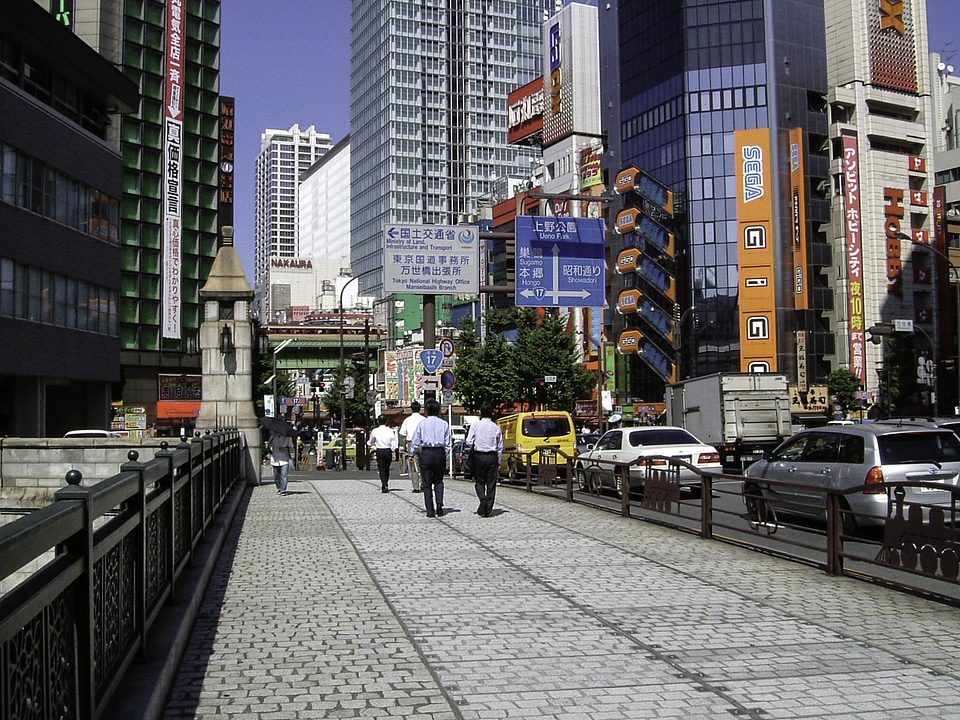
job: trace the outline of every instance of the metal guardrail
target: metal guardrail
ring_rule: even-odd
[[[745,476],[703,471],[684,461],[664,456],[642,458],[630,463],[595,461],[598,465],[608,464],[619,479],[618,488],[629,488],[630,467],[644,466],[645,477],[643,493],[619,492],[619,507],[605,500],[598,485],[588,482],[586,492],[577,487],[576,457],[555,448],[556,464],[540,462],[534,475],[530,458],[544,448],[535,448],[526,453],[526,490],[556,495],[559,487],[566,501],[590,504],[631,517],[698,534],[705,539],[725,541],[822,568],[828,574],[855,577],[934,597],[941,601],[960,604],[960,486],[915,482],[874,484],[840,492],[825,489],[824,521],[806,520],[777,509],[761,494],[744,489]],[[851,529],[857,520],[866,520],[849,509],[843,497],[868,490],[887,494],[888,514],[879,527]],[[905,501],[907,486],[951,492],[952,508]],[[699,486],[684,494],[679,480],[681,467],[699,476]],[[800,486],[790,483],[765,479],[759,483],[768,488]]]
[[[177,583],[225,498],[243,477],[243,452],[240,432],[233,430],[206,435],[170,448],[164,444],[150,463],[138,463],[138,451],[130,451],[118,474],[85,488],[78,470],[67,472],[68,487],[59,490],[53,503],[0,528],[0,581],[24,577],[0,598],[0,718],[98,720],[133,662],[148,644],[150,631],[167,601],[176,597]]]

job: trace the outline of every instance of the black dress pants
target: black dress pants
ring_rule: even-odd
[[[443,511],[443,504],[444,486],[443,481],[446,470],[446,450],[441,447],[434,448],[430,447],[420,449],[420,465],[421,483],[425,509],[428,516],[432,516]]]
[[[475,488],[479,503],[477,514],[483,517],[490,517],[492,513],[495,499],[499,470],[499,457],[497,452],[473,452],[472,459]]]
[[[388,487],[390,468],[394,451],[388,448],[384,449],[378,448],[376,452],[377,465],[382,489],[387,489]]]

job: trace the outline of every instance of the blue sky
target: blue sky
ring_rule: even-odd
[[[305,128],[312,124],[337,142],[349,133],[350,47],[350,0],[274,0],[269,3],[243,1],[223,3],[221,11],[221,93],[236,97],[235,239],[247,277],[252,280],[254,264],[254,210],[255,160],[259,153],[261,132],[268,128],[288,128],[296,123]],[[960,0],[927,0],[932,50],[939,52],[960,71]]]

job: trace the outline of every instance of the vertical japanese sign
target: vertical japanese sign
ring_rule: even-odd
[[[792,128],[789,133],[792,223],[794,278],[794,303],[797,310],[809,310],[809,291],[806,278],[807,266],[806,258],[807,254],[806,221],[806,204],[804,174],[804,149],[802,128]]]
[[[235,98],[222,96],[220,102],[220,186],[218,216],[221,227],[233,224],[234,214],[233,210],[234,200],[234,170],[235,156],[234,152],[235,134]]]
[[[183,0],[167,0],[166,34],[164,64],[165,86],[163,140],[163,231],[161,332],[163,337],[179,339],[181,335],[181,296],[182,252],[181,242],[182,222],[182,186],[181,169],[182,165],[183,97],[184,81],[183,47],[184,33]]]
[[[842,139],[843,145],[844,216],[845,222],[845,251],[847,266],[849,329],[849,346],[851,371],[857,375],[862,386],[866,384],[865,352],[866,348],[862,246],[862,236],[860,198],[861,190],[859,172],[858,142],[856,136],[844,134]]]
[[[772,372],[777,370],[776,296],[774,271],[775,257],[773,226],[773,194],[769,128],[735,131],[738,227],[739,231],[740,310],[741,350],[741,370],[745,372]]]

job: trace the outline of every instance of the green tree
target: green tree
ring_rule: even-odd
[[[859,402],[855,394],[861,390],[859,376],[847,369],[838,369],[828,377],[827,382],[830,398],[836,398],[836,402],[842,406],[845,415],[859,408]]]
[[[345,398],[346,423],[340,427],[367,427],[370,423],[370,409],[366,402],[366,375],[362,367],[346,364],[344,368],[344,377],[353,377],[353,398]],[[344,386],[343,378],[338,372],[333,382],[326,385],[326,393],[321,396],[321,401],[331,416],[339,422],[341,418],[341,412],[342,390]]]
[[[520,398],[532,408],[540,404],[556,409],[573,410],[575,401],[593,384],[593,375],[578,362],[575,342],[571,334],[567,332],[565,322],[556,311],[549,310],[541,317],[535,309],[525,309],[517,316],[518,338],[514,353],[514,365]],[[546,376],[555,376],[557,382],[540,384]]]
[[[520,311],[490,311],[485,314],[485,342],[478,342],[475,323],[471,320],[464,321],[457,351],[456,388],[458,397],[467,410],[476,414],[483,400],[491,401],[497,414],[504,414],[518,404],[534,407],[541,404],[555,409],[573,409],[574,400],[583,395],[594,383],[594,376],[578,361],[574,339],[567,331],[563,320],[554,312],[548,312],[542,319],[536,310],[528,309]],[[536,396],[540,380],[549,375],[557,376],[556,383],[543,384],[543,398]],[[519,332],[516,344],[509,342],[506,332],[515,326]]]
[[[886,345],[884,353],[884,366],[881,372],[881,397],[880,402],[882,415],[886,417],[901,415],[906,404],[916,397],[918,390],[915,349],[910,338],[894,334],[886,337]]]
[[[495,414],[501,414],[517,401],[516,391],[517,383],[513,375],[513,349],[503,332],[512,323],[512,316],[501,311],[489,311],[486,316],[486,343],[480,343],[476,334],[476,325],[472,319],[464,319],[457,350],[456,381],[456,392],[461,403],[470,413],[477,414],[482,403],[487,400],[493,405]]]

